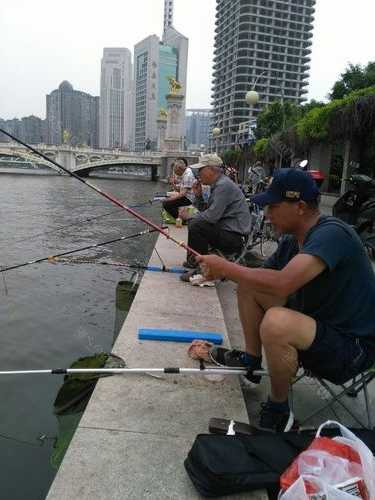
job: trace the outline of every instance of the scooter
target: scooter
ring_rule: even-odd
[[[342,195],[335,203],[332,210],[332,215],[353,226],[360,237],[372,258],[375,258],[375,180],[366,175],[360,174],[353,174],[346,180],[351,184],[351,189]]]
[[[309,161],[305,159],[300,162],[297,167],[309,173],[315,181],[319,189],[321,187],[325,179],[325,175],[324,174],[321,170],[311,169],[308,166]]]

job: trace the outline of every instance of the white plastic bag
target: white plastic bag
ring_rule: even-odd
[[[324,427],[331,425],[339,427],[342,437],[338,437],[332,438],[335,440],[351,446],[358,454],[361,460],[362,470],[362,474],[368,493],[370,500],[375,500],[375,460],[371,451],[362,441],[343,425],[335,421],[327,421],[318,428],[317,437],[319,437],[321,432]]]
[[[312,500],[310,499],[319,500],[358,500],[358,497],[349,494],[332,487],[314,476],[307,476],[302,476],[289,487],[287,491],[279,494],[279,500]],[[320,492],[309,496],[306,491],[304,480],[308,480],[310,483],[314,483],[319,491]]]
[[[308,500],[312,498],[326,500],[341,500],[358,499],[358,496],[354,496],[338,489],[333,486],[352,478],[363,478],[367,491],[369,500],[375,500],[375,460],[372,453],[364,443],[348,429],[340,423],[333,421],[327,421],[319,427],[316,437],[320,437],[322,429],[327,426],[338,426],[342,435],[332,439],[349,446],[357,452],[361,460],[361,464],[350,462],[344,458],[334,456],[322,450],[309,449],[302,453],[298,458],[298,469],[299,477],[284,493],[280,492],[279,498],[283,500]],[[307,495],[305,485],[305,481],[316,484],[319,493],[312,496]]]
[[[329,453],[322,450],[316,450],[312,449],[306,451],[301,454],[298,460],[298,471],[300,476],[309,476],[317,477],[322,481],[328,484],[335,484],[343,482],[353,477],[363,476],[361,464],[355,464],[348,461],[347,459],[332,455]]]

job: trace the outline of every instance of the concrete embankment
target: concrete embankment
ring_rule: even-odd
[[[247,421],[247,414],[237,377],[228,377],[223,380],[209,380],[204,376],[172,375],[151,376],[146,374],[108,377],[99,381],[48,495],[48,500],[97,499],[103,500],[130,499],[168,499],[179,500],[200,498],[185,472],[183,462],[197,434],[207,432],[209,418],[214,416]],[[219,332],[223,333],[225,345],[230,345],[216,288],[201,288],[182,283],[176,274],[168,273],[145,272],[133,304],[114,347],[113,352],[124,358],[130,368],[135,367],[198,366],[187,354],[187,344],[171,342],[138,341],[138,328],[159,328]],[[185,256],[183,250],[160,235],[156,247],[168,267],[180,266]],[[234,495],[230,499],[243,498],[263,499],[268,497],[261,493]],[[186,230],[173,228],[174,234],[178,239],[186,238]],[[150,263],[161,264],[154,254]]]

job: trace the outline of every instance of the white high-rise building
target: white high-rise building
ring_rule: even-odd
[[[213,114],[212,127],[218,127],[222,132],[214,142],[220,150],[233,146],[237,142],[239,132],[243,124],[250,123],[265,106],[275,100],[287,101],[298,104],[304,101],[308,83],[315,0],[217,0],[213,73]],[[254,86],[260,97],[258,104],[250,107],[245,100],[245,94]]]
[[[166,108],[166,101],[165,96],[169,93],[168,77],[172,77],[178,80],[182,85],[181,94],[186,95],[187,64],[188,50],[188,39],[173,28],[173,0],[164,0],[164,16],[163,37],[161,41],[157,35],[151,35],[134,46],[134,77],[135,95],[134,108],[135,130],[135,149],[140,152],[147,148],[155,149],[157,144],[157,118],[161,108]],[[181,128],[177,133],[181,138],[181,143],[185,134],[185,125],[182,121]],[[185,99],[183,103],[182,116],[185,116]]]
[[[133,92],[131,51],[126,48],[104,48],[101,63],[101,78],[99,122],[99,130],[100,146],[106,148],[118,148],[125,149],[132,148],[134,115],[132,92]]]

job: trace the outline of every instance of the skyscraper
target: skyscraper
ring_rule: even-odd
[[[186,91],[187,62],[188,50],[188,39],[173,28],[173,0],[165,0],[163,35],[162,41],[155,35],[151,35],[134,46],[134,74],[135,96],[134,112],[135,118],[135,150],[142,151],[146,147],[156,148],[158,131],[156,122],[160,109],[166,107],[165,95],[169,93],[168,77],[172,77],[178,80],[182,86],[181,94],[185,95]],[[185,135],[183,122],[180,129],[177,133],[181,138]],[[183,105],[183,117],[184,115],[185,99]]]
[[[133,90],[131,52],[126,48],[104,48],[101,64],[100,112],[99,128],[100,132],[100,146],[106,148],[119,148],[124,149],[132,146],[133,138],[133,108],[132,104],[133,100],[132,95]]]
[[[211,110],[207,109],[186,109],[186,143],[187,149],[195,150],[199,149],[203,146],[207,147],[209,143],[209,138],[211,118]]]
[[[42,120],[41,118],[32,115],[18,119],[4,120],[0,119],[0,127],[27,143],[34,144],[42,143],[46,142],[46,120]],[[8,142],[12,140],[3,134],[0,134],[0,142]]]
[[[84,144],[93,147],[98,147],[98,123],[99,97],[93,96],[87,93],[74,90],[72,85],[67,81],[63,81],[58,88],[46,96],[47,112],[46,120],[47,124],[47,143],[58,145],[66,141],[73,145]]]
[[[221,149],[235,145],[240,124],[254,117],[269,103],[277,99],[298,103],[303,102],[306,91],[312,40],[313,18],[315,0],[217,0],[213,77],[213,115],[212,126],[220,128],[221,134],[218,139],[218,144]],[[246,93],[255,84],[261,100],[255,107],[249,107],[245,100]]]

